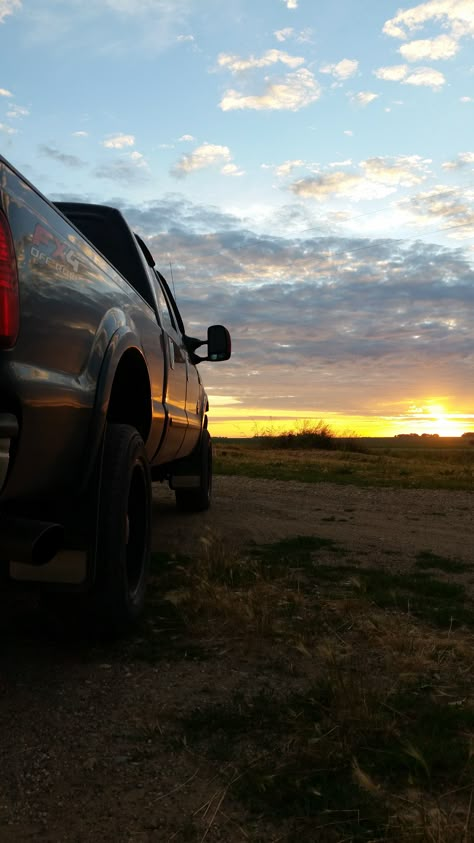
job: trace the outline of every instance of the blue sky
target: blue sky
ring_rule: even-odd
[[[146,239],[165,275],[172,264],[177,296],[190,333],[202,332],[210,322],[225,322],[233,333],[234,355],[228,365],[202,367],[210,395],[215,432],[243,433],[299,418],[324,419],[336,427],[369,433],[419,430],[459,433],[474,427],[474,140],[474,5],[471,0],[432,0],[419,4],[374,0],[343,0],[325,4],[309,0],[99,0],[0,0],[0,140],[2,153],[50,198],[75,198],[116,204]]]

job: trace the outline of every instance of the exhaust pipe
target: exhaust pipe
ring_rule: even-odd
[[[12,561],[30,565],[41,566],[49,562],[56,554],[62,546],[64,538],[64,531],[62,526],[58,524],[13,517],[8,517],[0,519],[0,559],[8,562]]]

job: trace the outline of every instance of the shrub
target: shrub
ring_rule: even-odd
[[[295,429],[278,433],[276,433],[271,427],[257,433],[254,438],[260,441],[263,447],[267,448],[284,449],[319,449],[330,450],[335,447],[335,435],[328,424],[320,419],[316,424],[305,421],[296,426]]]

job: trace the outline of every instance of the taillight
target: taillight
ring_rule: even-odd
[[[13,240],[8,222],[4,214],[0,212],[0,348],[10,348],[15,344],[19,329],[19,296],[17,267]]]

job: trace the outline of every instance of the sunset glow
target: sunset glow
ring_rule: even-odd
[[[315,425],[322,421],[329,425],[337,436],[364,436],[374,437],[395,436],[402,433],[433,434],[443,437],[457,437],[474,429],[474,413],[467,412],[463,413],[452,412],[435,399],[428,399],[418,402],[405,402],[405,406],[397,407],[398,413],[391,415],[370,416],[346,415],[328,412],[323,414],[280,410],[276,407],[268,412],[263,412],[257,408],[250,410],[235,399],[230,399],[223,396],[217,401],[210,399],[210,428],[215,436],[238,437],[252,437],[268,430],[276,433],[299,429],[303,425]]]
[[[448,412],[442,405],[430,403],[408,406],[405,413],[390,417],[381,417],[373,416],[363,417],[355,415],[349,416],[327,413],[323,415],[309,415],[304,412],[296,413],[282,411],[275,408],[270,414],[264,414],[256,408],[251,412],[237,404],[233,404],[227,408],[213,408],[211,402],[210,428],[214,435],[229,437],[252,437],[265,431],[280,432],[299,429],[302,425],[315,425],[321,420],[329,425],[337,436],[386,437],[412,433],[421,434],[436,434],[442,437],[458,437],[465,433],[474,429],[474,413],[460,413]]]

